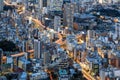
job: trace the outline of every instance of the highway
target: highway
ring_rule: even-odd
[[[54,42],[61,45],[65,44],[66,41],[63,42],[62,40],[63,38],[61,34],[61,33],[55,31],[53,32],[57,33],[59,39]],[[47,28],[42,24],[40,20],[32,18],[32,21],[38,24],[40,27],[45,28],[48,30],[52,30],[51,29],[47,27]]]
[[[25,52],[21,52],[13,55],[11,55],[13,58],[16,57],[24,56],[25,54]],[[34,50],[30,50],[27,52],[31,53],[35,51]],[[7,59],[6,58],[6,56],[3,56],[3,60]]]
[[[84,65],[83,67],[83,63],[82,63],[78,60],[75,61],[79,64],[80,64],[80,65],[82,68],[82,72],[85,78],[89,80],[97,80],[95,78],[91,76],[88,72],[83,69]],[[70,55],[73,53],[69,53],[69,51],[67,51],[68,53],[68,55],[71,59],[75,60],[73,58],[73,55]],[[99,79],[98,78],[98,80],[99,80]]]

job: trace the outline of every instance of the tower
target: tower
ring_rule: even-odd
[[[35,39],[34,42],[34,57],[38,59],[44,58],[43,57],[42,51],[44,50],[42,50],[43,42],[41,40]]]
[[[47,7],[47,1],[49,0],[43,0],[43,4],[42,2],[43,6],[43,7]]]
[[[49,51],[45,51],[47,52],[44,52],[44,65],[45,65],[51,62],[51,55]]]
[[[3,7],[4,5],[3,0],[0,0],[0,11],[3,11]]]
[[[54,29],[55,31],[59,31],[59,29],[61,25],[61,18],[59,16],[55,16],[54,21]]]
[[[64,22],[64,26],[66,26],[70,28],[73,28],[73,22],[74,10],[74,4],[72,3],[67,3],[65,4],[64,5],[64,12],[63,16],[64,20],[63,18]]]
[[[3,61],[2,59],[3,55],[3,51],[4,50],[0,49],[0,69],[2,69],[2,62],[3,64],[2,60]]]
[[[120,24],[118,23],[116,23],[115,26],[115,36],[116,38],[120,38]]]
[[[29,48],[28,44],[29,46],[28,41],[23,41],[22,43],[23,47],[22,45],[22,50],[23,52],[27,52],[29,49]]]

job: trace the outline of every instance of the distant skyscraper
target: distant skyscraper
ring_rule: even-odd
[[[2,2],[5,0],[0,0],[0,11],[4,11],[3,10],[4,3]]]
[[[88,40],[95,37],[95,31],[93,30],[88,30],[87,33]]]
[[[54,30],[58,31],[61,25],[61,18],[59,16],[55,16],[54,21]]]
[[[43,7],[47,7],[47,1],[49,0],[43,0]]]
[[[64,26],[68,26],[69,28],[73,28],[73,22],[74,10],[74,4],[72,3],[68,3],[64,4],[64,12],[63,16]]]
[[[23,41],[23,42],[22,46],[23,44],[22,50],[23,52],[27,52],[29,49],[28,45],[28,41]]]
[[[2,68],[2,63],[3,59],[2,61],[3,54],[3,51],[4,50],[0,49],[0,68]]]
[[[116,23],[115,30],[115,34],[116,38],[120,38],[120,24]]]
[[[47,1],[49,0],[37,0],[40,10],[41,9],[44,7],[47,7]]]
[[[51,55],[49,51],[45,51],[47,52],[44,52],[44,65],[45,65],[51,62]]]
[[[34,42],[34,57],[38,59],[43,58],[42,49],[42,41],[35,39]]]

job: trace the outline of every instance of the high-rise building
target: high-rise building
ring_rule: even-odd
[[[59,16],[55,16],[54,19],[54,29],[55,31],[59,31],[61,24],[61,18]]]
[[[115,36],[116,38],[120,38],[120,24],[116,23],[115,26]]]
[[[22,43],[23,47],[22,45],[22,50],[23,52],[27,52],[29,50],[28,41],[23,41]]]
[[[47,7],[47,1],[49,0],[36,0],[36,1],[38,4],[40,9],[44,8],[42,7]]]
[[[2,61],[3,54],[3,51],[4,50],[0,49],[0,68],[2,68],[2,63],[3,59]]]
[[[51,62],[51,55],[49,51],[45,51],[47,52],[44,52],[44,65],[45,65]]]
[[[63,21],[64,22],[63,25],[69,27],[69,28],[73,28],[73,23],[74,9],[74,3],[66,3],[65,5],[64,3],[64,8]]]
[[[43,0],[43,7],[47,7],[47,1],[49,0]]]
[[[42,45],[43,47],[42,42],[41,40],[35,39],[34,42],[34,57],[38,59],[43,58],[42,49]]]
[[[42,9],[43,5],[43,0],[38,0],[38,5],[39,9]]]
[[[88,30],[87,33],[88,40],[92,38],[95,38],[95,31],[93,30]]]
[[[2,2],[5,0],[0,0],[0,11],[4,11],[3,10],[4,3]]]

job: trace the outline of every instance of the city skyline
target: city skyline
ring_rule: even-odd
[[[14,80],[12,79],[19,80],[119,80],[120,78],[120,20],[120,0],[0,0],[0,80]]]

